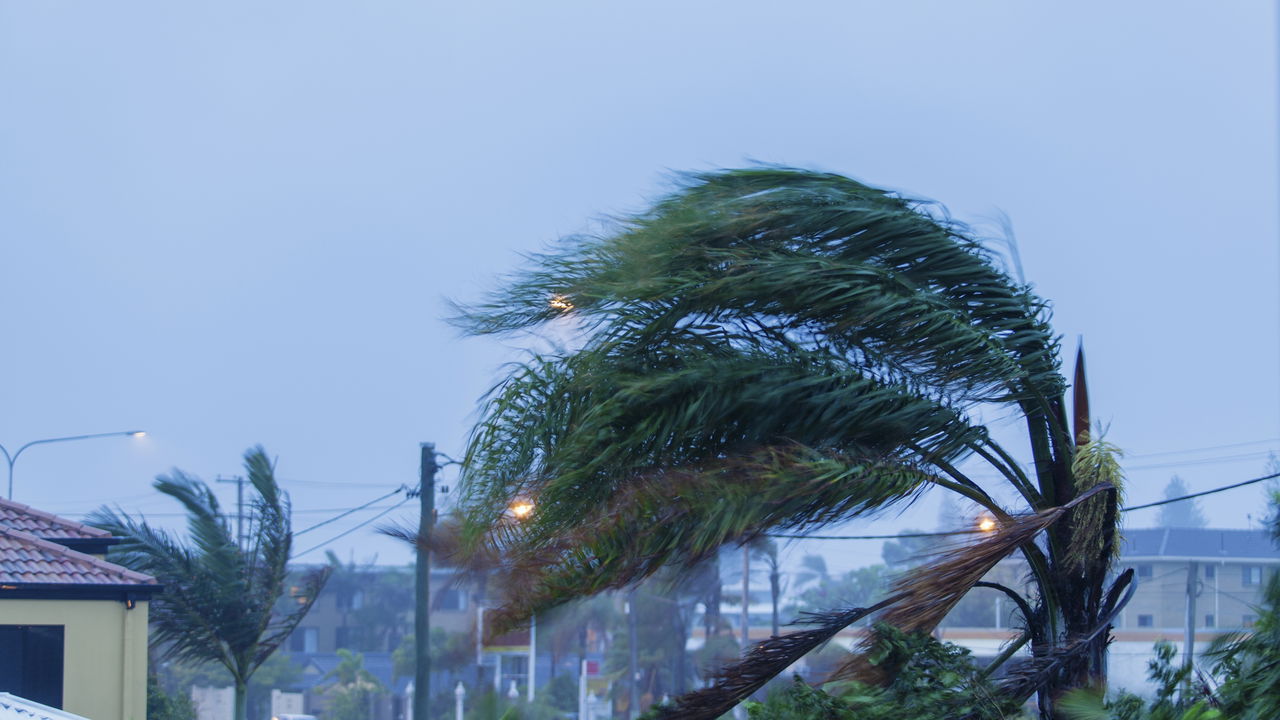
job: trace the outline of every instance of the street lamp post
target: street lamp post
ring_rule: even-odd
[[[0,449],[8,463],[8,498],[13,499],[13,486],[14,466],[18,458],[26,449],[35,445],[119,436],[129,436],[140,437],[146,434],[140,430],[99,433],[42,439],[29,442],[23,445],[11,454],[4,446],[0,444]]]

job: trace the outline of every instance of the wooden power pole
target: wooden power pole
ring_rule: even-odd
[[[412,720],[429,720],[431,658],[430,653],[430,572],[431,562],[429,545],[434,518],[434,490],[436,466],[434,443],[425,443],[420,444],[420,483],[418,489],[420,504],[419,541],[417,546],[415,595],[415,666]]]

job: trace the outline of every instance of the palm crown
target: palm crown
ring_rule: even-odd
[[[1120,599],[1102,591],[1113,547],[1117,495],[1105,481],[1118,478],[1106,446],[1087,442],[1087,415],[1069,430],[1057,346],[1044,302],[998,268],[990,252],[939,209],[839,176],[778,167],[690,175],[677,191],[603,237],[571,237],[480,305],[463,311],[458,322],[472,333],[511,333],[569,317],[582,334],[577,348],[535,355],[514,367],[489,395],[467,452],[464,501],[471,547],[500,548],[507,569],[522,579],[496,619],[510,624],[575,596],[630,584],[666,565],[692,566],[728,543],[742,543],[773,530],[803,531],[901,505],[929,486],[945,487],[991,510],[1002,530],[901,581],[887,617],[926,630],[1000,558],[1021,548],[1032,568],[1036,595],[1026,617],[1039,664],[1022,676],[1023,685],[1078,684],[1101,670],[1098,631]],[[972,417],[979,404],[1006,406],[1024,418],[1033,461],[1030,474]],[[1025,506],[1006,509],[957,466],[971,455],[985,461]],[[506,509],[519,498],[537,498],[532,516],[516,523]]]

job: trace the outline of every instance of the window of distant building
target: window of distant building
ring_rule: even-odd
[[[465,591],[458,589],[446,589],[439,592],[436,597],[435,604],[435,608],[439,610],[452,611],[460,611],[466,609],[466,595]]]
[[[1137,618],[1137,623],[1139,627],[1154,627],[1154,616],[1150,614],[1139,614]]]
[[[1205,617],[1204,626],[1207,628],[1214,628],[1215,626],[1216,619],[1214,614],[1206,614]]]
[[[1212,565],[1204,565],[1204,577],[1207,579],[1216,579],[1216,566]]]
[[[318,629],[314,627],[297,627],[289,638],[289,647],[290,651],[297,652],[316,653],[318,648]]]
[[[1261,584],[1262,576],[1262,568],[1259,566],[1242,566],[1242,584],[1246,586],[1255,586]]]
[[[62,704],[64,661],[64,625],[0,625],[0,682],[0,691],[9,692],[20,697],[60,709]]]
[[[1148,564],[1137,565],[1137,576],[1141,579],[1148,579],[1152,577],[1152,566]]]

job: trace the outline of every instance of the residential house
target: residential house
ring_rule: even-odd
[[[302,679],[286,690],[305,692],[305,706],[308,712],[319,712],[324,706],[323,689],[328,683],[324,676],[338,664],[337,649],[362,653],[365,666],[389,692],[371,708],[371,720],[402,717],[408,701],[406,690],[412,678],[395,674],[392,654],[414,630],[415,576],[413,566],[399,567],[338,565],[307,615],[286,641],[283,648],[292,662],[304,668]],[[455,569],[435,567],[430,573],[431,627],[473,638],[478,608],[472,584],[461,581]],[[433,688],[452,687],[462,675],[439,668],[433,674]],[[466,680],[469,685],[474,685],[474,666],[468,662]]]
[[[146,710],[147,631],[149,599],[161,589],[154,579],[102,559],[113,540],[108,533],[10,501],[0,500],[0,691],[97,720],[145,720]]]
[[[1114,685],[1139,691],[1147,688],[1146,667],[1154,642],[1165,639],[1184,649],[1189,613],[1192,621],[1194,653],[1200,653],[1215,638],[1229,631],[1246,630],[1255,622],[1267,578],[1280,567],[1280,553],[1265,530],[1186,528],[1125,529],[1120,568],[1133,568],[1138,585],[1132,601],[1126,606],[1116,624],[1109,654],[1109,675]]]

